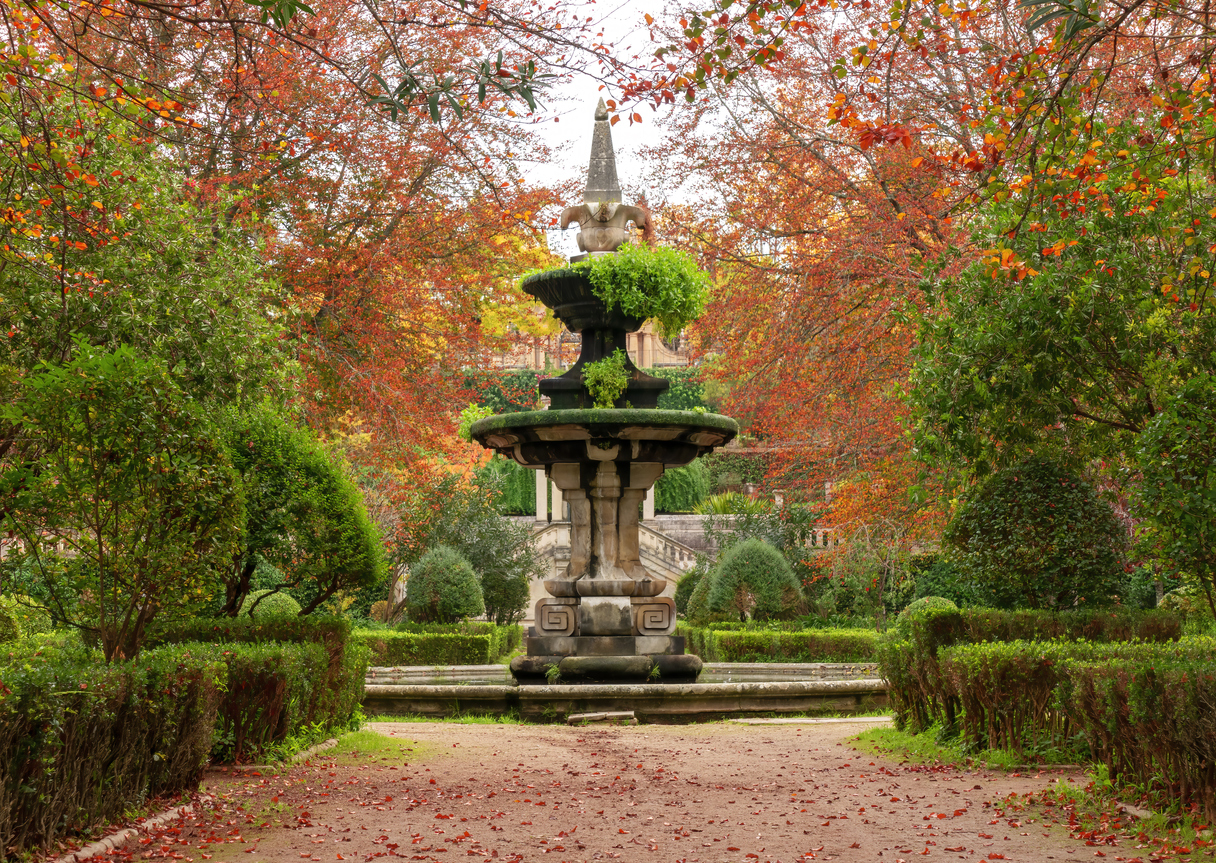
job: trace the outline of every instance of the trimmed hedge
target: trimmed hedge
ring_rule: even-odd
[[[876,654],[882,676],[890,683],[888,692],[897,724],[918,732],[941,720],[952,728],[958,720],[959,700],[942,676],[938,658],[939,651],[957,644],[1017,641],[1046,642],[1055,640],[1095,642],[1105,644],[1126,641],[1161,643],[1176,641],[1182,634],[1182,620],[1175,614],[1162,611],[1073,611],[1058,613],[1043,611],[1002,611],[990,609],[927,609],[906,619],[907,628],[893,632],[879,642]]]
[[[1184,804],[1202,806],[1210,819],[1216,813],[1216,637],[1188,637],[1174,643],[1015,642],[960,645],[941,651],[940,662],[942,686],[962,706],[962,733],[970,748],[1001,748],[1025,755],[1029,749],[1045,746],[1066,751],[1083,738],[1094,756],[1107,765],[1111,778],[1126,780]]]
[[[0,653],[0,817],[0,846],[8,856],[46,845],[71,832],[89,830],[121,816],[130,806],[148,797],[194,789],[210,752],[225,673],[224,665],[205,648],[194,644],[146,650],[133,662],[102,664],[100,654],[59,635],[25,640]]]
[[[350,622],[338,617],[277,617],[252,619],[247,617],[208,619],[184,623],[157,632],[154,639],[157,644],[194,641],[228,645],[229,685],[221,711],[225,724],[219,737],[217,756],[243,759],[255,757],[261,748],[311,728],[330,730],[347,727],[360,704],[369,657],[368,647],[351,636]],[[241,733],[239,745],[237,730],[248,728],[257,716],[286,717],[286,726],[277,721],[273,735]],[[316,645],[323,649],[323,657],[313,651],[290,650],[293,645]],[[299,700],[306,687],[309,693],[306,710],[301,708]],[[276,671],[273,656],[278,651],[282,665]],[[274,687],[275,697],[271,698],[260,687]],[[300,675],[308,676],[309,680],[297,680]]]
[[[522,628],[516,624],[503,626],[486,622],[467,622],[454,625],[407,623],[397,626],[395,631],[357,631],[354,636],[370,649],[371,665],[386,666],[476,665],[494,664],[520,647],[522,643]]]
[[[227,665],[227,686],[219,714],[213,753],[215,760],[236,763],[250,761],[275,744],[314,725],[319,719],[320,703],[330,659],[324,648],[318,643],[262,643],[251,644],[207,645]]]
[[[1157,653],[1126,656],[1102,663],[1077,663],[1069,667],[1068,689],[1063,693],[1069,712],[1084,732],[1095,758],[1107,764],[1110,777],[1156,789],[1164,799],[1202,807],[1209,823],[1216,818],[1216,639],[1209,636],[1184,639],[1176,653],[1161,649]]]
[[[719,623],[708,629],[679,624],[676,634],[686,637],[686,652],[698,655],[706,662],[866,662],[874,659],[877,641],[876,633],[866,630],[800,630],[784,631],[773,628],[725,628]]]

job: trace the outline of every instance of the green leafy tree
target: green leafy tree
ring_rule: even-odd
[[[772,545],[758,538],[753,537],[734,544],[724,552],[717,564],[706,577],[706,606],[712,614],[733,613],[741,622],[750,619],[782,619],[796,616],[804,610],[800,585],[784,555]]]
[[[203,413],[162,366],[123,346],[113,351],[95,349],[82,340],[75,343],[72,360],[62,364],[44,363],[22,378],[14,402],[0,407],[0,417],[22,436],[21,458],[0,464],[0,496],[8,502],[4,527],[22,538],[32,580],[14,590],[43,598],[55,616],[99,639],[107,661],[137,655],[149,624],[156,617],[197,611],[215,586],[215,574],[234,553],[245,516],[240,484]],[[66,559],[55,552],[58,546],[71,552]]]
[[[411,620],[422,622],[453,623],[483,614],[485,608],[480,584],[470,562],[457,550],[441,545],[433,548],[421,557],[411,568],[407,588],[406,602]]]
[[[1139,437],[1138,465],[1142,475],[1136,498],[1137,515],[1145,520],[1142,541],[1150,551],[1165,557],[1176,568],[1195,580],[1216,618],[1216,376],[1203,373],[1186,382],[1177,395],[1153,420]]]
[[[925,302],[915,314],[919,340],[908,395],[914,412],[916,443],[921,454],[982,476],[1033,453],[1083,465],[1094,458],[1131,459],[1139,435],[1174,391],[1178,380],[1212,369],[1216,341],[1207,250],[1216,244],[1216,191],[1200,177],[1163,178],[1151,183],[1142,179],[1134,163],[1115,156],[1136,149],[1137,128],[1122,126],[1111,130],[1095,157],[1101,159],[1102,182],[1085,196],[1041,195],[1030,204],[1017,195],[987,202],[973,229],[973,246],[989,249],[982,259],[953,274],[953,261],[925,283]],[[1051,181],[1043,180],[1038,189],[1051,191]],[[1009,238],[1018,224],[1028,228]]]
[[[340,591],[357,591],[383,582],[387,568],[383,539],[368,515],[360,491],[339,460],[328,452],[307,429],[295,426],[272,407],[266,405],[228,416],[222,441],[239,476],[246,505],[244,543],[226,570],[222,612],[235,616],[252,589],[291,591],[303,604],[300,614],[309,614]],[[254,585],[260,563],[265,571],[282,573],[281,583]]]
[[[655,504],[656,511],[669,513],[690,512],[699,504],[710,496],[710,475],[703,459],[698,459],[685,466],[666,469],[654,486]]]
[[[457,476],[446,476],[436,488],[426,490],[425,497],[410,504],[410,517],[403,520],[414,525],[413,531],[398,544],[395,556],[397,562],[407,564],[413,574],[415,564],[424,554],[438,546],[447,546],[457,551],[470,562],[479,579],[487,616],[498,624],[514,623],[522,618],[530,595],[530,582],[544,573],[545,563],[531,542],[531,532],[529,526],[499,515],[500,486],[486,474],[479,479],[486,484],[469,483]]]
[[[1120,556],[1126,542],[1126,534],[1109,505],[1099,499],[1090,485],[1051,459],[1032,458],[993,474],[967,501],[946,529],[944,541],[957,555],[968,577],[1004,606],[1063,609],[1079,605],[1109,604],[1123,577]]]
[[[0,268],[0,401],[18,377],[42,364],[70,361],[81,342],[110,351],[124,344],[173,373],[176,385],[196,401],[221,405],[280,388],[287,364],[282,348],[277,286],[266,279],[255,242],[229,217],[243,202],[221,191],[212,197],[189,185],[156,139],[97,103],[74,100],[68,89],[50,84],[44,88],[22,87],[0,100],[0,174],[10,208]],[[12,426],[0,423],[0,458],[20,442]]]

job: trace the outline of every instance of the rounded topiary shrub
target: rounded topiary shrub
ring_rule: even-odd
[[[1120,559],[1127,536],[1110,507],[1096,496],[1091,486],[1057,463],[1043,458],[1032,458],[994,474],[965,504],[945,531],[944,541],[956,552],[963,571],[980,588],[996,596],[1009,596],[1008,604],[1018,607],[1060,609],[1084,605],[1110,605],[1123,577]]]
[[[478,579],[469,561],[453,548],[441,545],[428,550],[410,569],[406,599],[410,619],[417,622],[451,623],[484,614],[483,593]]]
[[[706,572],[699,561],[696,566],[682,575],[677,583],[673,598],[676,608],[677,614],[686,617],[690,617],[689,606],[693,593],[702,582]]]
[[[773,546],[756,537],[738,542],[725,551],[717,564],[706,577],[706,604],[711,614],[727,614],[742,621],[789,618],[801,613],[804,603],[799,583],[784,555]]]
[[[242,604],[239,614],[248,614],[256,619],[275,616],[297,616],[301,610],[301,605],[291,596],[283,592],[273,593],[268,590],[260,590],[249,593]]]
[[[898,615],[895,625],[896,631],[902,634],[907,634],[910,620],[918,615],[935,610],[958,610],[958,606],[952,601],[946,598],[934,596],[928,596],[916,600],[911,603]]]

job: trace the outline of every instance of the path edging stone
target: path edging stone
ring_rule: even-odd
[[[171,821],[182,818],[195,809],[200,802],[208,802],[214,799],[212,795],[203,795],[189,804],[174,806],[137,824],[123,829],[55,859],[54,863],[77,863],[95,856],[108,854],[112,850],[120,847],[143,831],[153,829]],[[339,742],[337,738],[331,738],[312,746],[286,759],[286,763],[295,763],[306,759],[317,753],[335,747]],[[277,765],[242,765],[237,770],[273,770]]]

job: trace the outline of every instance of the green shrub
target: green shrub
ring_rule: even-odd
[[[1100,662],[1078,661],[1068,665],[1066,685],[1058,687],[1057,697],[1076,726],[1082,730],[1095,758],[1106,765],[1112,780],[1155,792],[1163,804],[1200,807],[1209,823],[1216,818],[1216,671],[1216,638],[1199,636],[1151,651],[1139,650]]]
[[[425,554],[412,566],[407,584],[407,605],[411,619],[418,622],[452,623],[466,618],[478,616],[485,611],[481,586],[469,561],[455,549],[441,545],[433,548]]]
[[[407,623],[396,627],[395,631],[360,631],[354,635],[369,648],[372,664],[378,666],[466,665],[495,664],[522,645],[522,628],[517,625],[500,625],[478,621],[467,621],[456,625]]]
[[[709,609],[708,600],[710,582],[709,573],[707,573],[697,581],[688,595],[688,600],[686,608],[686,617],[688,621],[696,626],[703,626],[712,622],[726,620],[729,616],[729,612],[713,612]]]
[[[221,422],[223,443],[241,481],[245,510],[242,550],[222,576],[224,582],[222,614],[238,615],[256,573],[263,587],[291,591],[309,616],[336,593],[370,588],[383,582],[388,567],[379,530],[369,517],[361,494],[348,465],[324,447],[310,430],[279,414],[273,406],[264,405],[226,414]],[[285,579],[267,584],[265,562],[274,566]]]
[[[210,647],[227,665],[227,685],[220,712],[213,754],[217,761],[240,763],[256,759],[273,745],[312,726],[319,718],[321,695],[324,688],[328,659],[325,649],[318,643],[232,643]]]
[[[867,662],[874,660],[878,637],[872,630],[807,630],[752,627],[732,629],[719,629],[717,624],[712,627],[698,627],[680,624],[676,634],[685,637],[685,651],[699,656],[706,662]]]
[[[677,614],[683,617],[687,617],[690,600],[694,592],[706,575],[706,570],[699,560],[697,565],[692,569],[682,575],[677,582],[673,598],[676,608]]]
[[[728,549],[708,575],[707,606],[711,613],[732,613],[742,620],[753,618],[763,620],[794,616],[802,612],[802,599],[800,586],[784,556],[775,548],[762,540],[752,538],[736,544]]]
[[[183,645],[143,651],[136,661],[104,664],[99,651],[85,649],[76,638],[53,635],[33,637],[0,652],[0,797],[0,848],[17,855],[48,845],[68,833],[90,830],[118,818],[149,797],[176,794],[195,788],[211,748],[226,667],[200,645]]]
[[[259,590],[247,595],[240,608],[239,615],[249,616],[256,619],[274,616],[298,616],[302,606],[289,594],[267,590]]]
[[[1097,497],[1091,486],[1049,459],[1032,458],[994,474],[965,504],[945,531],[944,541],[959,554],[966,572],[980,589],[1015,607],[1044,608],[1067,608],[1082,605],[1111,605],[1122,577],[1120,557],[1127,535],[1109,506]]]
[[[319,644],[328,656],[316,682],[315,699],[305,720],[307,725],[330,731],[346,728],[361,702],[369,655],[366,645],[351,638],[351,624],[343,618],[314,616],[253,618],[252,617],[205,619],[162,629],[152,636],[153,642],[161,644],[193,641],[227,645],[282,643],[287,644]],[[297,735],[306,730],[305,726],[289,728],[288,735]]]
[[[710,495],[710,479],[708,470],[703,459],[698,459],[685,466],[667,469],[654,485],[655,511],[667,513],[685,513],[690,512]]]
[[[481,586],[482,600],[488,619],[500,624],[516,623],[524,617],[530,594],[530,581],[543,575],[547,564],[530,540],[531,528],[514,520],[502,518],[496,506],[496,490],[493,485],[473,486],[453,476],[445,478],[436,486],[414,497],[406,509],[413,527],[398,548],[398,555],[416,576],[423,557],[442,545],[458,552],[472,567]],[[515,466],[526,475],[528,483],[534,483],[534,472]],[[469,608],[469,616],[482,613]]]
[[[1188,805],[1202,806],[1211,818],[1216,805],[1210,780],[1216,739],[1216,637],[1191,637],[1172,643],[1065,641],[1018,641],[960,645],[941,651],[940,660],[942,684],[960,701],[962,733],[970,749],[1007,749],[1027,758],[1048,749],[1074,758],[1088,754],[1076,748],[1079,741],[1108,767],[1110,777]]]
[[[1120,611],[1078,610],[1061,613],[1038,611],[1005,611],[990,609],[957,609],[929,607],[906,619],[906,628],[892,632],[878,644],[877,657],[881,673],[889,685],[888,692],[897,723],[917,733],[939,721],[952,728],[959,719],[960,702],[958,693],[944,677],[939,660],[940,652],[957,644],[1023,641],[1041,643],[1055,641],[1084,641],[1105,644],[1128,641],[1163,643],[1175,641],[1182,635],[1182,622],[1177,615],[1163,611]]]
[[[958,607],[953,601],[940,597],[929,596],[918,599],[909,604],[898,616],[895,625],[895,630],[901,635],[906,636],[912,618],[928,611],[941,609],[957,611]]]

